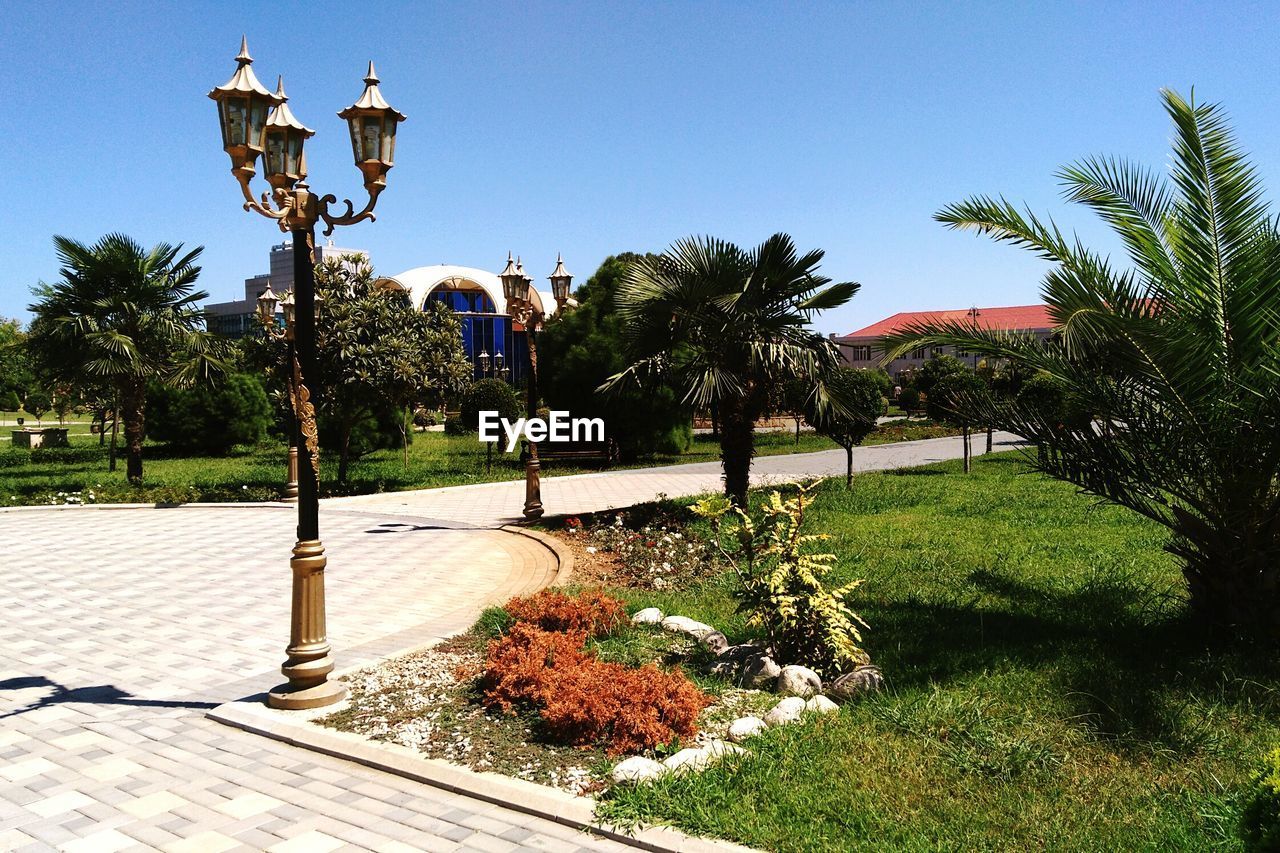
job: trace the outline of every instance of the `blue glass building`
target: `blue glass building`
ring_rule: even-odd
[[[523,385],[528,368],[528,355],[524,329],[503,312],[505,305],[501,282],[494,272],[452,265],[434,265],[415,268],[394,276],[379,278],[376,283],[382,287],[403,291],[414,307],[421,310],[428,300],[442,302],[458,314],[462,327],[463,348],[472,364],[474,378],[498,376],[517,386]],[[535,306],[544,311],[550,305],[554,314],[555,304],[551,294],[534,291]],[[502,353],[501,366],[506,372],[498,371],[496,356]],[[488,369],[484,369],[483,355],[488,355]]]

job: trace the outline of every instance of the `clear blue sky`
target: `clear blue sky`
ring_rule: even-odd
[[[312,185],[316,190],[364,199],[343,126],[333,114],[359,96],[366,60],[375,59],[387,100],[408,115],[377,221],[340,230],[337,244],[367,249],[383,273],[442,261],[497,269],[512,248],[539,277],[549,273],[559,250],[581,282],[611,252],[661,250],[682,235],[704,232],[749,245],[784,229],[802,246],[827,249],[824,273],[864,283],[853,303],[818,319],[820,330],[846,332],[898,311],[1036,302],[1041,265],[1017,250],[942,229],[930,217],[940,206],[978,192],[1006,193],[1111,248],[1088,213],[1059,203],[1053,170],[1086,154],[1113,153],[1162,166],[1170,130],[1156,94],[1165,85],[1225,104],[1271,187],[1280,171],[1280,86],[1276,85],[1280,14],[1276,5],[1149,3],[598,3],[564,4],[25,3],[10,2],[3,9],[0,131],[7,143],[2,177],[0,315],[24,316],[31,285],[58,275],[49,236],[57,232],[89,241],[116,229],[149,243],[164,240],[205,245],[203,285],[215,299],[238,298],[243,277],[267,270],[267,248],[281,238],[271,222],[242,211],[206,92],[230,77],[241,33],[247,34],[257,73],[268,86],[283,72],[295,115],[318,133],[307,146]]]

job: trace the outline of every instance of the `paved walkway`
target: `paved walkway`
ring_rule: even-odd
[[[547,515],[576,514],[600,511],[668,497],[689,496],[719,491],[723,486],[719,461],[554,477],[554,469],[542,472],[541,495]],[[413,491],[396,492],[326,499],[326,506],[348,509],[358,508],[385,513],[445,517],[480,527],[493,527],[519,520],[524,502],[524,484],[522,480]],[[962,438],[951,437],[854,448],[854,471],[885,470],[961,458]],[[838,449],[811,453],[759,457],[752,461],[751,479],[754,486],[816,477],[845,476],[846,453]],[[994,437],[997,450],[1020,446],[1020,439],[1011,433],[996,433]],[[985,433],[973,437],[975,454],[985,448]]]
[[[0,850],[116,851],[121,849],[323,851],[338,849],[409,850],[618,850],[621,845],[491,805],[222,726],[203,717],[207,708],[263,690],[280,680],[278,669],[288,632],[288,552],[295,516],[289,507],[202,507],[166,509],[83,508],[0,511],[0,601],[5,602],[0,637]],[[321,523],[329,558],[329,630],[340,668],[366,662],[467,626],[481,607],[548,583],[553,566],[542,545],[511,533],[324,508]]]
[[[222,726],[203,717],[209,707],[262,691],[275,683],[288,631],[288,559],[295,518],[292,508],[262,505],[140,509],[101,507],[0,510],[0,601],[6,602],[0,631],[0,850],[94,851],[162,849],[176,851],[475,850],[617,850],[622,846],[545,821]],[[329,631],[340,669],[367,662],[465,628],[484,606],[549,583],[553,565],[541,544],[492,528],[520,514],[524,484],[517,482],[327,500],[322,505],[322,531],[328,554]],[[719,463],[545,478],[542,491],[549,513],[577,513],[720,488]],[[859,449],[857,470],[883,469],[954,458],[960,453],[958,438]],[[756,459],[752,480],[761,483],[844,472],[843,451]]]

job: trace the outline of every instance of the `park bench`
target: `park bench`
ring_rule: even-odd
[[[619,454],[617,443],[611,438],[601,442],[590,442],[558,443],[544,442],[538,445],[538,456],[541,466],[551,462],[597,463],[606,468],[618,462]],[[521,460],[526,461],[528,453],[527,442],[522,442]]]

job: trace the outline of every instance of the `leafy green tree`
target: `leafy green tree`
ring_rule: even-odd
[[[1042,292],[1057,332],[1045,342],[1026,334],[980,329],[966,322],[918,324],[887,341],[890,352],[929,344],[951,344],[999,358],[1061,381],[1080,410],[1092,414],[1088,424],[1064,423],[1025,403],[991,401],[985,414],[994,424],[1029,438],[1044,449],[1036,463],[1044,471],[1144,515],[1169,529],[1168,550],[1181,560],[1192,612],[1211,624],[1251,636],[1280,637],[1280,401],[1280,233],[1265,201],[1259,176],[1237,144],[1221,109],[1164,91],[1164,106],[1174,125],[1171,182],[1140,166],[1109,158],[1091,158],[1059,172],[1068,199],[1089,206],[1117,233],[1128,254],[1124,268],[1064,234],[1053,224],[1002,199],[979,197],[944,208],[936,217],[951,227],[975,231],[1029,249],[1052,264]]]
[[[316,288],[321,298],[317,324],[317,360],[321,379],[320,410],[331,424],[339,456],[338,482],[346,483],[351,456],[363,448],[351,440],[359,425],[364,430],[372,423],[391,424],[407,444],[407,413],[416,401],[436,406],[446,396],[459,391],[472,370],[462,348],[460,324],[451,311],[439,302],[429,301],[418,312],[401,293],[374,287],[373,269],[366,261],[348,259],[323,261],[316,269]]]
[[[11,412],[17,412],[21,406],[21,402],[15,390],[8,389],[0,392],[0,411]]]
[[[26,344],[27,336],[17,319],[0,318],[0,395],[10,392],[21,398],[34,383],[35,379]]]
[[[43,414],[49,411],[52,405],[52,400],[50,395],[45,391],[38,389],[29,390],[23,402],[23,409],[30,414],[37,418],[37,422],[42,422]]]
[[[964,362],[954,356],[944,354],[936,356],[925,362],[913,376],[913,385],[922,393],[928,396],[936,382],[946,376],[967,372],[968,368]]]
[[[574,293],[579,307],[550,319],[538,339],[541,369],[538,380],[543,397],[551,408],[568,411],[575,417],[602,418],[608,435],[618,444],[620,454],[627,460],[654,453],[681,453],[692,441],[692,410],[680,402],[671,388],[658,382],[646,389],[631,388],[609,395],[597,393],[598,386],[626,367],[624,321],[616,309],[617,292],[629,268],[641,260],[653,260],[656,256],[624,253],[606,258],[594,274]]]
[[[469,431],[478,431],[479,411],[496,411],[500,418],[512,421],[523,416],[523,408],[519,397],[509,384],[501,380],[489,378],[476,381],[466,388],[460,398],[460,416]]]
[[[201,269],[195,263],[203,248],[180,255],[183,246],[161,243],[148,250],[126,235],[112,233],[90,246],[64,236],[53,237],[61,265],[61,280],[32,289],[38,300],[28,308],[35,314],[28,342],[38,373],[71,386],[110,384],[118,399],[125,430],[128,481],[138,486],[143,482],[142,447],[145,431],[145,391],[149,379],[180,386],[212,381],[220,374],[230,345],[205,329],[203,314],[195,305],[208,294],[193,287]]]
[[[695,236],[678,241],[663,255],[640,259],[627,270],[615,301],[624,325],[624,354],[631,364],[608,380],[605,388],[666,384],[675,389],[682,403],[695,407],[717,406],[726,495],[741,507],[745,505],[754,446],[754,423],[767,407],[773,389],[794,376],[806,377],[814,383],[815,404],[820,408],[831,404],[823,379],[841,363],[836,345],[809,327],[814,312],[844,305],[860,288],[853,282],[834,284],[816,271],[824,255],[821,249],[798,255],[790,235],[776,234],[750,252],[722,240]]]
[[[963,453],[963,466],[965,474],[971,472],[972,456],[971,429],[982,422],[980,412],[984,409],[989,397],[987,385],[978,375],[966,369],[955,372],[944,373],[933,382],[926,403],[926,413],[933,420],[959,427],[962,431]]]
[[[874,371],[849,367],[839,367],[827,379],[828,392],[842,405],[811,412],[808,417],[818,433],[831,439],[845,449],[847,458],[846,487],[852,486],[853,462],[853,448],[861,444],[876,428],[878,418],[883,410],[882,385]]]
[[[203,387],[182,389],[156,384],[148,389],[149,437],[182,448],[208,453],[223,453],[237,445],[254,445],[264,440],[273,416],[272,407],[261,380],[255,375],[233,372],[217,388]]]

